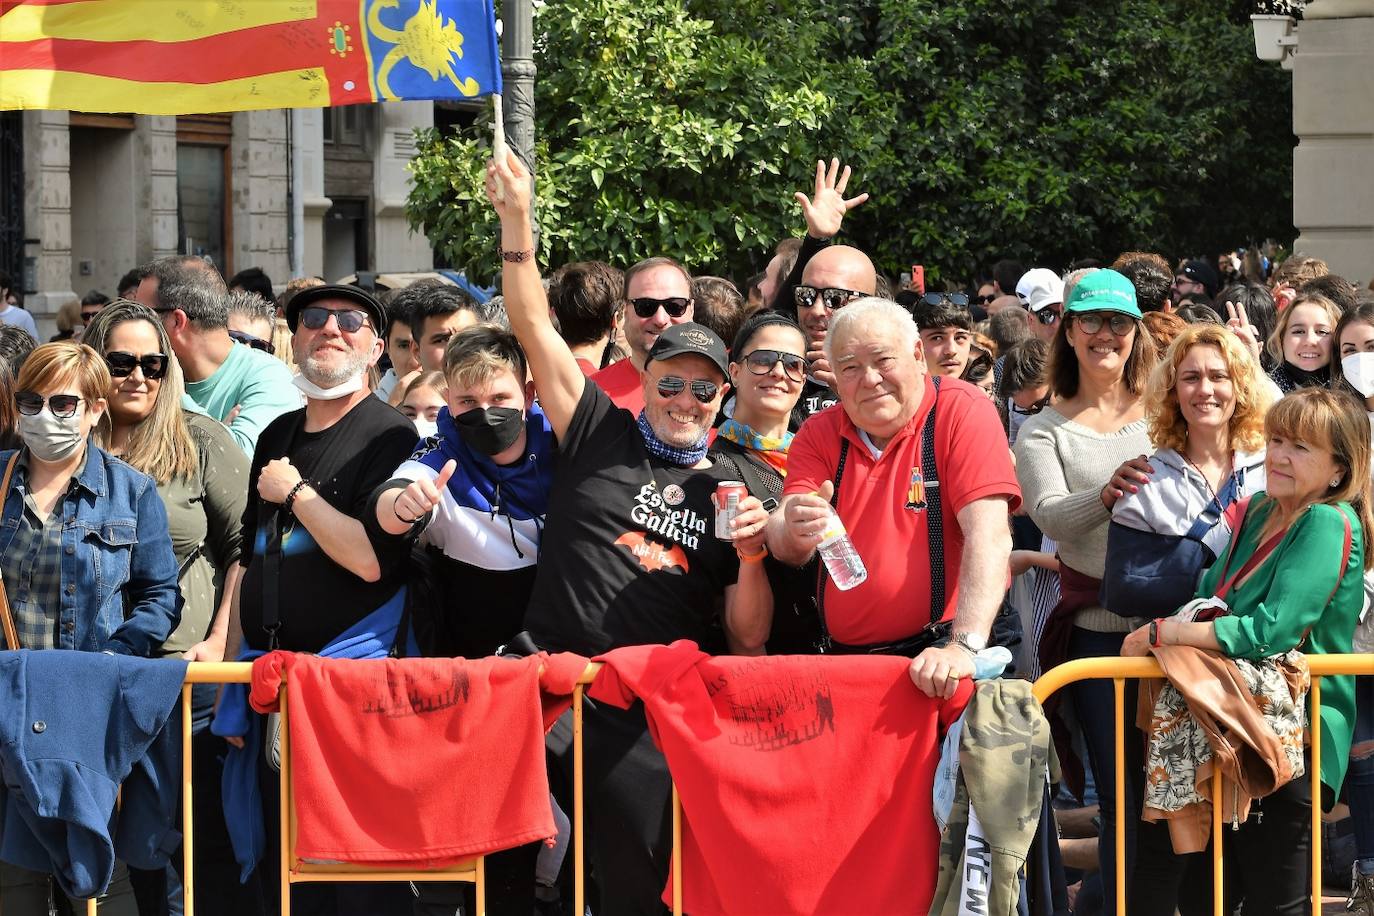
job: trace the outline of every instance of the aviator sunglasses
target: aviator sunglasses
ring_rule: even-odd
[[[781,362],[785,375],[795,382],[804,381],[805,359],[798,355],[773,349],[756,349],[745,356],[742,361],[754,375],[763,376],[770,374],[775,366]]]
[[[655,315],[661,307],[670,318],[680,318],[685,314],[692,300],[681,297],[674,297],[663,299],[659,299],[648,297],[640,297],[629,300],[635,313],[640,319],[647,319]]]
[[[664,376],[657,381],[657,392],[663,399],[672,399],[681,393],[688,387],[689,383],[682,378],[674,376]],[[716,396],[720,388],[717,384],[703,380],[691,380],[690,385],[691,391],[694,397],[703,404],[710,403]]]
[[[56,417],[64,419],[73,417],[76,413],[82,398],[76,395],[62,394],[56,394],[45,398],[40,394],[30,391],[20,391],[15,394],[15,402],[19,413],[28,416],[35,416],[40,413],[46,400],[52,414]]]
[[[121,351],[112,351],[104,356],[110,375],[114,378],[123,378],[130,375],[137,366],[147,380],[160,380],[165,376],[167,367],[167,358],[165,354],[157,353],[146,354],[137,357],[130,353]]]

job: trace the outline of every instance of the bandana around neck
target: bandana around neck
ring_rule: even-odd
[[[759,457],[785,476],[786,470],[786,455],[796,434],[789,431],[781,437],[772,437],[759,434],[749,426],[731,418],[721,425],[717,432],[720,437],[733,442],[743,447],[759,453]]]
[[[709,434],[703,435],[697,444],[690,448],[679,448],[666,444],[656,435],[647,419],[645,411],[641,410],[637,419],[638,427],[646,448],[653,455],[668,463],[684,467],[693,467],[706,456]]]

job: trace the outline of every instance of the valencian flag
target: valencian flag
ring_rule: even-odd
[[[401,99],[461,99],[501,92],[498,46],[491,0],[0,0],[0,109],[48,109],[164,115],[279,108],[318,107]]]

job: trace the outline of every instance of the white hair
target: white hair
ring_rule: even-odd
[[[885,324],[896,338],[902,341],[903,349],[914,350],[920,334],[912,314],[894,301],[874,296],[868,296],[847,304],[836,313],[830,323],[824,345],[827,360],[834,362],[833,343],[838,336]]]
[[[1082,268],[1067,273],[1064,278],[1063,302],[1067,304],[1071,293],[1076,285],[1087,275],[1102,268]]]

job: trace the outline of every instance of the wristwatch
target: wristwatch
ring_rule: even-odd
[[[952,635],[952,644],[956,645],[975,656],[987,647],[987,638],[970,632],[959,632]]]

